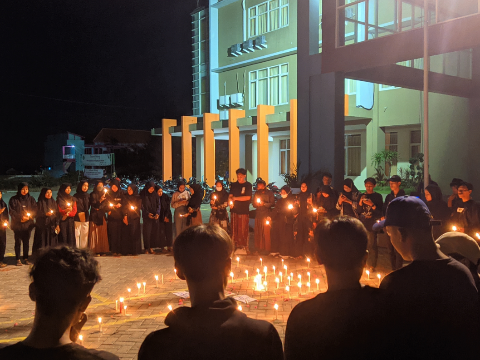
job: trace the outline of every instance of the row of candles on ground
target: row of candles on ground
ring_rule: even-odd
[[[281,259],[281,266],[286,270],[287,270],[287,266],[284,263],[284,259]],[[307,264],[307,268],[310,268],[311,259],[307,257],[306,260]],[[240,258],[238,257],[236,257],[237,265],[238,268],[239,266]],[[263,267],[263,258],[258,259],[260,260],[261,267]],[[274,265],[273,268],[274,274],[276,268]]]
[[[273,320],[278,320],[278,311],[279,307],[277,303],[275,303],[273,307],[275,311],[275,319]],[[243,312],[243,308],[240,304],[237,308],[238,310]]]
[[[464,232],[458,229],[460,228],[457,228],[457,226],[452,226],[452,231],[456,232],[459,231]],[[475,235],[477,238],[478,239],[480,240],[480,233],[477,232]]]

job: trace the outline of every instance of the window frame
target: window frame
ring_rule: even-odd
[[[355,132],[351,133],[345,133],[344,136],[344,153],[345,157],[344,172],[344,177],[356,177],[361,176],[362,170],[361,166],[362,158],[362,133],[360,132]],[[359,148],[360,150],[360,173],[358,174],[348,174],[347,163],[348,165],[348,149],[351,148]],[[359,136],[360,138],[360,145],[356,145],[352,146],[349,145],[347,139],[351,136]]]
[[[290,168],[290,160],[289,162],[291,152],[290,145],[290,138],[279,139],[279,175],[291,174],[290,173],[291,169]],[[287,171],[286,173],[282,173],[282,153],[286,153],[286,162],[287,162],[285,167]],[[286,147],[285,149],[282,149],[282,141],[285,141]]]
[[[249,7],[247,11],[248,13],[248,33],[249,39],[254,38],[258,36],[281,29],[289,26],[290,19],[289,6],[289,0],[286,0],[286,4],[281,5],[283,0],[278,0],[278,7],[271,9],[270,6],[270,2],[273,0],[268,0],[259,4]],[[266,32],[259,33],[258,26],[258,16],[266,15],[267,28]],[[278,10],[278,21],[279,27],[271,31],[270,18],[270,13]],[[287,20],[287,24],[282,26],[281,23],[281,16],[283,8],[287,8],[288,19]],[[255,20],[255,34],[251,34],[251,28],[250,24],[253,19]],[[266,11],[260,15],[258,13],[258,8],[266,4]],[[251,9],[255,9],[255,15],[251,15]]]
[[[249,85],[248,89],[249,93],[248,104],[250,110],[254,110],[259,105],[270,105],[274,106],[289,105],[289,62],[283,63],[264,68],[253,70],[248,73],[248,77]],[[272,105],[271,102],[271,98],[270,89],[271,79],[278,77],[278,104]],[[267,104],[259,104],[259,80],[266,80],[267,82],[266,89],[267,87],[267,92],[266,96],[267,100]],[[253,82],[255,85],[255,106],[252,107],[252,91],[251,91]],[[287,81],[287,85],[285,89],[282,89],[282,77],[286,77]],[[275,75],[270,75],[270,70],[276,67],[278,69],[278,73]],[[259,71],[266,71],[267,74],[266,77],[259,78]],[[282,96],[284,90],[286,90],[286,101],[282,103]],[[287,71],[282,73],[282,67],[287,65]],[[255,79],[251,80],[253,72],[255,75]]]

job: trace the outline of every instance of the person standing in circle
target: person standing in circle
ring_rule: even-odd
[[[55,247],[58,243],[58,235],[60,231],[59,223],[59,219],[57,216],[57,204],[52,195],[52,190],[49,188],[43,188],[39,196],[37,206],[38,209],[35,227],[34,241],[33,246],[32,253],[35,253],[42,248],[49,247]]]
[[[59,243],[63,244],[67,246],[75,248],[76,247],[74,218],[77,212],[77,208],[76,199],[70,195],[71,191],[71,184],[67,183],[63,183],[60,187],[57,196],[57,203],[58,211],[60,218],[60,224],[59,222],[60,230]]]
[[[77,201],[77,212],[74,218],[75,224],[75,232],[76,244],[77,248],[87,248],[88,246],[89,220],[90,196],[88,192],[89,184],[87,180],[82,180],[77,186],[76,192],[74,196]]]
[[[236,171],[237,181],[231,184],[230,191],[229,203],[232,215],[232,239],[237,249],[238,248],[245,248],[248,255],[249,252],[248,246],[249,228],[249,208],[252,198],[252,184],[246,180],[247,173],[245,169],[240,168]]]
[[[98,181],[95,185],[93,192],[90,195],[90,202],[91,208],[90,212],[89,235],[89,247],[92,252],[96,254],[102,254],[104,255],[109,252],[108,234],[106,220],[106,214],[108,203],[106,200],[106,192],[108,191],[104,186],[103,181]]]
[[[187,214],[188,212],[187,207],[190,197],[190,193],[186,189],[185,182],[181,181],[178,185],[178,190],[174,193],[172,197],[171,206],[175,209],[174,214],[174,218],[175,228],[176,232],[175,237],[179,235],[183,230],[187,228]]]

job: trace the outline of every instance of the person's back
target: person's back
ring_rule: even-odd
[[[157,331],[147,336],[139,351],[139,360],[162,359],[252,359],[283,359],[282,345],[278,334],[273,325],[265,321],[250,319],[237,309],[237,304],[233,299],[225,298],[224,291],[231,268],[231,258],[234,248],[234,244],[226,232],[218,226],[210,225],[199,225],[188,228],[177,237],[174,244],[175,267],[180,278],[187,281],[192,307],[183,307],[175,309],[166,316],[165,323],[168,328]]]
[[[37,348],[25,345],[22,341],[13,345],[0,349],[0,359],[4,360],[8,360],[12,359],[17,360],[66,360],[64,359],[73,360],[116,360],[118,357],[108,352],[89,349],[75,343],[68,344],[52,348]]]
[[[367,233],[360,221],[351,217],[339,216],[332,221],[326,220],[318,225],[315,235],[317,245],[316,258],[325,265],[329,291],[318,295],[313,299],[302,302],[295,307],[289,317],[286,330],[285,347],[285,359],[387,359],[392,357],[391,344],[395,339],[390,337],[391,329],[390,315],[388,308],[389,301],[385,291],[359,284],[368,255],[367,248]]]
[[[169,327],[149,334],[140,350],[139,355],[139,360],[158,359],[161,353],[161,359],[185,359],[189,358],[202,359],[282,359],[282,346],[277,331],[269,322],[251,319],[237,309],[237,305],[234,299],[229,298],[215,302],[208,308],[196,308],[182,307],[174,310],[166,317],[165,324]]]

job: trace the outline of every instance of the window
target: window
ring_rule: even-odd
[[[274,105],[272,106],[288,104],[288,64],[284,64],[253,71],[249,73],[249,80],[250,88],[249,99],[250,109],[254,109],[258,104],[263,105]]]
[[[361,173],[361,134],[346,134],[345,137],[345,176],[359,176]]]
[[[290,142],[289,138],[284,140],[280,140],[280,174],[289,174],[290,172]]]
[[[253,6],[248,9],[249,23],[249,38],[254,37],[288,26],[289,22],[289,0],[270,0],[255,6]]]
[[[398,153],[398,133],[396,132],[387,132],[386,134],[385,145],[386,143],[385,149],[387,150],[394,151]],[[389,164],[385,163],[385,174],[391,175],[392,173],[392,169],[391,169]],[[396,166],[397,164],[397,160],[396,160],[392,163],[392,167]]]
[[[421,143],[422,137],[421,130],[413,130],[415,131],[410,131],[410,158],[414,157],[419,153],[421,153]]]
[[[209,100],[208,87],[207,67],[208,57],[208,20],[206,12],[203,10],[192,15],[192,63],[193,83],[192,87],[193,97],[193,115],[199,115],[208,111],[208,104]]]
[[[356,89],[357,81],[352,79],[347,79],[346,77],[345,82],[345,94],[350,95],[356,95]]]

